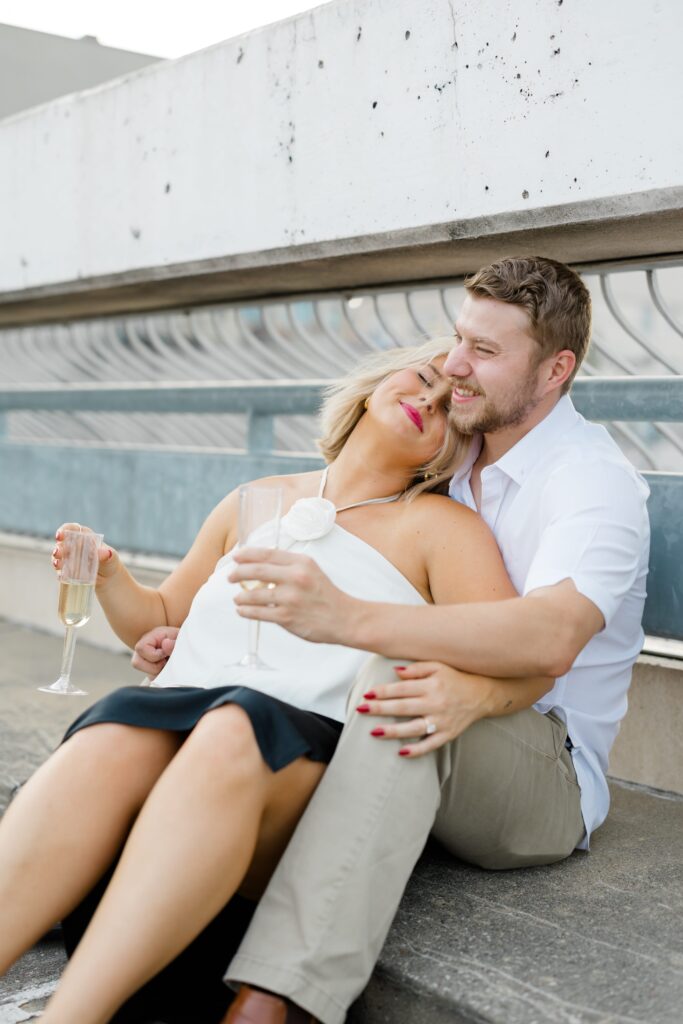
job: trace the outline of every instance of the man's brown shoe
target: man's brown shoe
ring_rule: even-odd
[[[283,997],[256,989],[246,985],[242,985],[236,998],[221,1024],[319,1024],[318,1020],[309,1013]]]

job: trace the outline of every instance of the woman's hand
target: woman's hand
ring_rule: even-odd
[[[106,545],[101,545],[98,551],[98,561],[99,559],[97,583],[111,576],[119,569],[120,561],[117,551]],[[63,548],[64,531],[78,531],[86,533],[94,532],[89,527],[74,523],[64,523],[57,530],[55,535],[56,544],[52,552],[52,564],[55,570],[59,573],[62,567],[64,549]]]
[[[143,635],[136,644],[131,664],[134,668],[146,673],[150,677],[156,677],[165,665],[174,648],[179,628],[170,626],[158,626]]]
[[[378,739],[419,740],[400,746],[399,756],[414,758],[434,750],[456,738],[476,721],[488,715],[490,710],[490,696],[487,678],[465,672],[437,662],[418,662],[407,667],[395,668],[401,682],[376,686],[364,696],[364,702],[357,707],[357,712],[371,716],[386,716],[406,718],[402,723],[376,723],[370,734]]]

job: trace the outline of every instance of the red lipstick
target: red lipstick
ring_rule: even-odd
[[[418,410],[414,407],[407,403],[401,402],[401,406],[408,416],[415,424],[422,433],[424,431],[424,427],[422,418]]]

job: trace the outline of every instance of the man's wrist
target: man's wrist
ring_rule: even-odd
[[[345,603],[338,621],[339,632],[334,642],[362,650],[374,650],[371,640],[374,604],[345,594],[344,599]]]

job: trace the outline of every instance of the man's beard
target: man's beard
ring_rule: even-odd
[[[457,405],[451,407],[452,421],[461,433],[468,435],[476,433],[492,433],[504,428],[516,426],[523,422],[541,400],[535,396],[536,382],[528,379],[522,387],[510,397],[505,405],[496,405],[485,398],[479,410],[470,414],[464,408],[460,414]],[[454,385],[459,386],[457,380]]]

